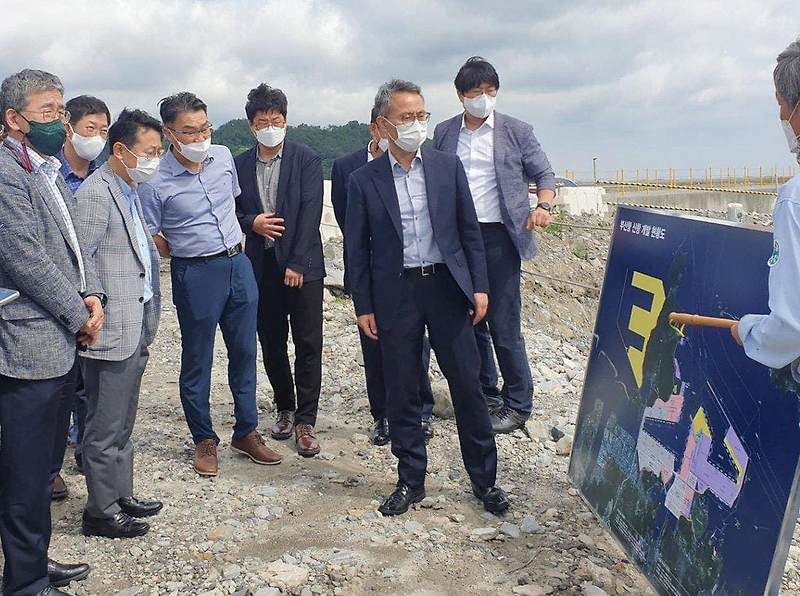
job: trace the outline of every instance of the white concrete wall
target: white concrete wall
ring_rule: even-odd
[[[571,216],[578,216],[586,214],[594,214],[605,215],[608,211],[608,205],[604,202],[605,189],[598,186],[585,186],[581,187],[563,187],[558,190],[557,204]]]
[[[323,243],[330,239],[342,237],[342,233],[338,226],[335,218],[331,200],[331,184],[330,180],[324,180],[324,187],[323,212],[321,221],[320,230]]]

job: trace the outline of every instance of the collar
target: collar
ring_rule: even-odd
[[[476,132],[480,130],[485,126],[494,129],[495,125],[495,110],[492,110],[492,112],[480,127],[474,131],[469,132]],[[467,130],[465,119],[465,115],[462,115],[461,122],[460,130]]]
[[[53,169],[57,174],[62,165],[58,158],[54,156],[42,156],[34,150],[25,146],[25,147],[31,163],[34,172],[38,172],[42,168]],[[12,146],[17,152],[23,152],[23,143],[11,136],[7,136],[5,142]]]
[[[285,145],[285,140],[281,145],[280,149],[276,156],[271,159],[266,161],[261,158],[259,148],[259,144],[256,145],[255,153],[257,161],[263,163],[268,163],[276,161],[281,159],[284,151]]]
[[[198,173],[191,172],[177,160],[173,152],[173,149],[178,150],[172,145],[170,145],[165,157],[162,158],[159,169],[173,176],[177,176],[186,173],[194,175]],[[204,168],[214,160],[212,153],[214,145],[212,144],[208,154],[202,165]]]
[[[132,187],[124,180],[112,170],[111,172],[114,178],[118,184],[122,192],[129,200],[137,194],[137,191],[135,187]]]
[[[387,153],[393,170],[394,166],[399,164],[398,160],[393,156],[391,145]],[[415,158],[412,161],[412,166],[413,168],[414,161],[418,159],[422,164],[421,148],[417,150]]]
[[[72,168],[67,159],[63,148],[57,155],[57,158],[60,162],[60,172],[66,180],[70,175],[80,180],[85,180],[77,175]],[[98,169],[99,165],[96,160],[90,161],[86,177],[90,176],[95,171]]]

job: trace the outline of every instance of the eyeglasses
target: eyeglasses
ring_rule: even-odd
[[[398,117],[400,124],[406,125],[417,121],[423,124],[427,123],[429,120],[431,115],[430,112],[423,111],[415,113],[411,112],[402,114]]]
[[[159,148],[150,150],[144,153],[144,155],[138,155],[126,146],[124,144],[120,143],[128,152],[135,157],[140,158],[144,158],[151,159],[160,158],[164,153],[163,148]]]
[[[25,112],[40,116],[43,123],[52,122],[58,118],[65,124],[69,123],[71,116],[70,112],[64,109],[58,110],[54,110],[48,108],[40,111],[28,110],[21,110],[20,113]]]
[[[176,134],[187,137],[200,137],[204,139],[210,137],[213,131],[213,126],[211,123],[207,123],[204,127],[196,130],[180,130],[169,128],[171,130]]]

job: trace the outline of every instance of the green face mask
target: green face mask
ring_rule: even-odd
[[[25,135],[31,146],[38,152],[44,155],[51,156],[55,155],[63,148],[66,137],[66,131],[63,123],[59,118],[47,123],[42,123],[26,120],[30,128],[29,132]]]

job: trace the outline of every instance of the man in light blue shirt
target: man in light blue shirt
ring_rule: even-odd
[[[800,173],[780,188],[773,214],[774,236],[774,250],[767,263],[770,268],[769,279],[769,303],[770,313],[766,315],[746,315],[732,329],[733,336],[744,348],[749,357],[771,368],[779,369],[791,364],[791,371],[796,381],[800,383],[800,302],[797,297],[800,286]],[[789,45],[778,57],[778,63],[774,72],[776,96],[780,109],[780,117],[790,150],[800,162],[800,62],[800,39]]]
[[[86,241],[86,253],[94,265],[109,301],[105,326],[96,343],[81,353],[81,369],[87,394],[87,403],[83,441],[83,463],[88,494],[81,530],[85,535],[113,538],[129,538],[143,535],[150,527],[136,518],[157,514],[162,506],[160,502],[140,500],[133,497],[133,446],[131,440],[137,410],[141,380],[149,358],[149,351],[158,327],[160,314],[159,261],[156,246],[144,228],[136,184],[154,170],[162,150],[162,127],[158,121],[143,111],[125,109],[109,130],[111,154],[108,160],[82,184],[75,198],[79,214],[79,230]],[[149,171],[140,167],[140,163],[152,165]]]
[[[184,413],[196,447],[194,467],[199,475],[214,476],[218,474],[217,446],[220,440],[213,428],[209,401],[216,329],[219,324],[227,347],[229,384],[233,396],[235,422],[230,449],[262,465],[279,464],[282,456],[268,448],[257,430],[258,418],[256,403],[256,331],[259,294],[251,263],[242,251],[242,231],[235,213],[235,197],[241,193],[233,159],[227,147],[211,144],[212,127],[208,120],[206,104],[192,93],[182,92],[160,101],[160,112],[171,147],[153,180],[139,189],[146,222],[162,255],[171,255],[172,292],[181,331],[182,350],[179,386]]]
[[[427,198],[425,175],[421,152],[418,149],[412,162],[411,169],[407,172],[390,151],[388,153],[399,203],[403,236],[404,267],[420,267],[444,262],[434,238]]]

